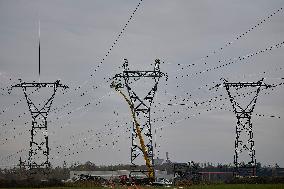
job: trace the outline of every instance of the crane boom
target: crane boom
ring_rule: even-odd
[[[124,98],[128,104],[131,110],[131,115],[134,121],[134,122],[138,137],[139,137],[140,144],[143,154],[147,169],[148,169],[148,177],[150,180],[154,180],[154,170],[152,164],[151,166],[151,162],[148,157],[148,153],[145,145],[143,137],[142,137],[140,125],[137,120],[134,109],[134,105],[133,104],[121,90],[118,89],[120,88],[115,88],[115,90],[121,94]]]

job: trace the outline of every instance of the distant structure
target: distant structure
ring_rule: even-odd
[[[263,78],[257,82],[246,82],[230,83],[225,80],[224,85],[228,94],[231,103],[235,114],[237,119],[236,129],[235,148],[234,160],[235,168],[235,174],[245,176],[256,176],[256,164],[255,151],[254,147],[255,143],[253,139],[253,134],[251,118],[261,87],[268,88],[272,86],[267,84],[263,83]],[[233,88],[237,91],[242,88],[246,88],[248,87],[252,87],[256,88],[255,94],[252,99],[248,104],[243,107],[236,101],[235,97],[242,95],[240,94],[232,95],[231,89]],[[246,151],[250,157],[247,163],[245,159],[240,159],[240,154]]]
[[[32,123],[30,143],[30,147],[27,162],[26,160],[22,161],[20,157],[20,167],[27,168],[31,171],[36,171],[43,170],[44,173],[50,167],[49,154],[50,151],[48,141],[47,118],[56,93],[58,88],[65,88],[63,89],[69,88],[65,85],[62,85],[59,80],[52,82],[40,82],[40,78],[38,82],[23,82],[21,79],[19,84],[12,86],[12,88],[22,88],[30,112],[32,117]],[[27,89],[35,89],[36,92],[42,88],[51,88],[52,92],[51,96],[45,101],[43,102],[41,106],[34,103],[29,94]],[[39,79],[40,77],[40,29],[39,31],[39,62],[38,67]]]
[[[136,175],[142,172],[147,175],[150,180],[152,180],[155,178],[154,165],[154,160],[153,145],[152,143],[153,139],[150,116],[151,105],[153,101],[157,88],[160,78],[167,75],[160,71],[160,59],[155,59],[154,71],[133,71],[129,70],[128,64],[128,60],[124,59],[124,63],[123,65],[124,71],[121,73],[114,76],[111,86],[113,88],[121,94],[127,102],[131,110],[133,121],[132,137],[131,154],[131,162],[132,166],[131,175]],[[147,92],[145,97],[142,98],[137,95],[133,88],[133,84],[143,78],[152,79],[154,82],[154,86]],[[138,169],[139,161],[141,161],[141,157],[146,163],[147,170]],[[122,89],[126,89],[128,93],[128,96],[122,92]],[[144,86],[139,86],[140,89]]]
[[[157,166],[158,165],[162,165],[162,164],[164,161],[164,159],[161,159],[157,157],[156,159],[153,159],[154,163],[153,164]]]
[[[170,159],[169,158],[169,152],[166,152],[166,163],[171,163]]]

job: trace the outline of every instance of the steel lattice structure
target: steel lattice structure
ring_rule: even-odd
[[[22,88],[24,93],[25,98],[27,102],[32,118],[32,126],[31,130],[30,146],[28,160],[23,162],[20,157],[20,167],[28,167],[29,170],[38,170],[42,169],[42,170],[46,169],[50,167],[49,156],[49,151],[50,151],[48,143],[47,119],[55,95],[58,88],[65,88],[63,89],[69,88],[65,85],[61,85],[59,80],[52,83],[34,82],[29,83],[20,81],[20,83],[11,87],[15,87]],[[38,89],[43,88],[52,88],[52,93],[51,97],[47,99],[42,107],[38,107],[31,99],[29,94],[27,92],[27,88],[34,88]]]
[[[153,102],[154,97],[157,90],[158,83],[161,77],[165,76],[167,75],[160,71],[160,60],[158,59],[155,60],[154,71],[133,71],[129,70],[128,64],[128,60],[124,58],[123,72],[114,76],[113,80],[111,87],[115,88],[118,91],[123,95],[123,93],[118,90],[125,88],[128,94],[128,99],[125,95],[126,102],[127,100],[133,113],[132,118],[133,116],[132,140],[131,147],[131,161],[132,169],[130,174],[134,176],[137,172],[141,172],[148,175],[149,177],[154,178],[154,163],[153,158],[154,158],[152,133],[151,118],[151,105]],[[141,78],[148,78],[154,80],[154,86],[150,90],[145,97],[142,98],[137,95],[130,85]],[[148,170],[138,169],[138,162],[144,156]],[[145,149],[143,149],[143,145],[145,145]],[[141,136],[139,136],[141,132]],[[140,146],[138,145],[140,142]]]
[[[250,176],[254,176],[256,173],[255,167],[256,165],[255,151],[254,146],[255,145],[253,137],[253,132],[251,119],[254,108],[259,94],[262,87],[268,88],[272,86],[267,84],[263,83],[263,78],[257,82],[243,82],[233,83],[225,82],[224,85],[228,94],[231,103],[235,114],[237,119],[236,129],[235,148],[234,160],[235,168],[235,174],[239,175]],[[234,88],[237,90],[244,87],[255,87],[257,88],[253,97],[253,98],[246,107],[243,107],[236,101],[235,96],[232,95],[230,88]],[[243,151],[247,151],[249,156],[250,162],[240,162],[239,156]],[[240,137],[245,136],[248,138],[247,141],[243,141]]]

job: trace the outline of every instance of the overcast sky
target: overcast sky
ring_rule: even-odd
[[[50,156],[52,165],[61,165],[64,160],[68,163],[92,161],[97,164],[117,164],[130,162],[130,139],[131,117],[129,108],[123,98],[110,87],[106,80],[115,74],[123,71],[121,67],[124,58],[128,59],[131,70],[152,70],[155,58],[159,58],[164,62],[161,66],[161,70],[169,75],[169,80],[161,79],[152,109],[152,120],[160,118],[152,124],[156,148],[154,149],[155,157],[165,158],[165,153],[169,152],[170,160],[177,162],[187,162],[192,160],[198,162],[233,163],[236,118],[229,100],[219,98],[227,95],[225,88],[220,87],[217,91],[208,89],[220,82],[221,77],[231,82],[248,81],[257,81],[264,77],[267,84],[275,84],[283,82],[283,45],[273,46],[284,42],[284,19],[283,14],[284,0],[242,0],[202,0],[198,1],[180,0],[143,0],[130,22],[128,21],[134,9],[140,1],[136,0],[54,0],[50,1],[38,0],[0,0],[0,76],[1,92],[0,101],[1,121],[0,152],[1,166],[17,164],[20,156],[27,160],[31,124],[31,120],[22,90],[14,88],[11,94],[7,94],[7,87],[18,82],[20,78],[25,81],[38,81],[38,24],[40,19],[41,31],[41,82],[53,82],[58,79],[70,87],[66,92],[58,91],[50,112],[48,128],[51,152]],[[279,164],[284,167],[284,152],[283,147],[284,129],[283,124],[284,114],[283,85],[275,88],[261,91],[252,118],[257,162],[267,165]],[[151,81],[144,80],[135,88],[139,94],[145,94],[152,86]],[[41,96],[36,92],[32,97],[37,101],[46,100],[46,91]],[[186,106],[169,106],[168,103],[186,103]],[[239,98],[239,102],[245,102],[247,98]],[[244,56],[245,60],[239,61],[235,59]],[[207,101],[217,96],[217,101]],[[197,106],[203,100],[208,102]],[[127,22],[126,30],[122,30]],[[103,59],[101,66],[97,67]]]

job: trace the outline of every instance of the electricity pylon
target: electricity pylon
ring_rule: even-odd
[[[50,112],[50,108],[53,102],[57,89],[61,87],[65,89],[68,87],[61,84],[59,80],[52,83],[37,82],[33,82],[29,83],[20,81],[21,83],[11,87],[19,87],[23,89],[24,95],[30,112],[32,117],[32,123],[30,145],[29,154],[27,162],[20,159],[20,167],[27,167],[31,170],[46,168],[50,167],[49,157],[48,134],[47,125],[47,121],[48,113]],[[47,87],[53,89],[51,97],[46,100],[41,107],[37,106],[31,99],[27,91],[27,88],[35,88],[38,90],[41,88],[45,88]]]
[[[253,132],[251,119],[253,111],[255,107],[258,96],[262,87],[267,88],[271,87],[271,85],[264,84],[262,79],[257,82],[241,82],[235,83],[223,82],[227,92],[235,114],[237,119],[236,129],[235,148],[234,160],[235,170],[235,174],[239,175],[248,176],[254,176],[256,173],[256,168],[255,170],[256,164],[255,151],[254,147],[255,143],[253,137]],[[256,89],[255,93],[251,101],[246,105],[244,107],[237,102],[235,98],[241,94],[233,96],[230,88],[234,88],[236,91],[242,88],[246,88],[248,87],[255,87]],[[249,155],[249,159],[246,163],[245,160],[240,160],[240,154],[246,151]]]
[[[131,111],[131,115],[133,119],[132,137],[131,150],[131,163],[132,167],[130,175],[134,175],[141,172],[147,175],[150,181],[153,181],[155,178],[154,165],[153,156],[154,158],[152,139],[152,132],[150,114],[151,116],[151,105],[153,102],[154,97],[157,90],[158,83],[161,77],[165,76],[167,75],[160,71],[160,59],[155,59],[154,71],[133,71],[129,70],[128,64],[128,60],[124,59],[125,61],[123,65],[124,71],[121,73],[114,76],[111,86],[113,88],[121,94],[127,102],[129,106]],[[141,78],[145,78],[154,80],[154,86],[147,92],[146,96],[142,98],[137,95],[132,86],[137,81],[141,79]],[[147,170],[138,169],[138,163],[143,157],[146,164]],[[122,91],[123,88],[127,90],[128,96]],[[139,86],[142,88],[144,86]]]

